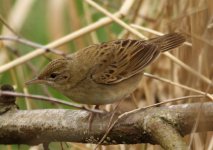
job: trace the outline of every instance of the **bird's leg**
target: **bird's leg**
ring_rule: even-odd
[[[136,107],[137,108],[138,108],[137,101],[136,97],[135,96],[134,91],[131,95],[132,101]]]
[[[94,119],[95,113],[94,112],[90,112],[89,119],[89,131],[91,131],[91,127],[93,119]],[[101,105],[95,105],[94,109],[99,109],[99,106]]]

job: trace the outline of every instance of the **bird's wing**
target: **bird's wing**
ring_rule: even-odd
[[[160,52],[159,48],[160,48],[157,44],[147,43],[145,41],[139,40],[117,40],[112,42],[100,44],[99,49],[103,56],[104,48],[103,49],[104,46],[106,50],[103,59],[101,59],[93,69],[91,76],[91,77],[96,83],[107,84],[113,84],[118,83],[140,72],[158,56]]]

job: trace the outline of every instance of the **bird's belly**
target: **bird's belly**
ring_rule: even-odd
[[[94,84],[94,82],[93,81],[85,80],[86,84],[82,82],[82,84],[77,87],[71,89],[70,92],[66,92],[66,94],[64,94],[72,100],[79,103],[85,104],[96,105],[100,105],[113,103],[122,99],[131,94],[137,87],[137,86],[141,79],[142,75],[141,74],[133,76],[129,79],[123,81],[117,84],[108,85],[104,84]]]

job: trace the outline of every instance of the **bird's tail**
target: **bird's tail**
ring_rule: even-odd
[[[168,33],[170,34],[166,34],[162,36],[148,40],[151,42],[158,44],[160,47],[161,52],[164,52],[175,48],[181,45],[186,40],[184,35],[180,33]]]

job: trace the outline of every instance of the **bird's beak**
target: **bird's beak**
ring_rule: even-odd
[[[29,81],[25,82],[26,85],[35,84],[39,84],[44,83],[44,80],[40,79],[38,79],[38,77],[35,78]]]

